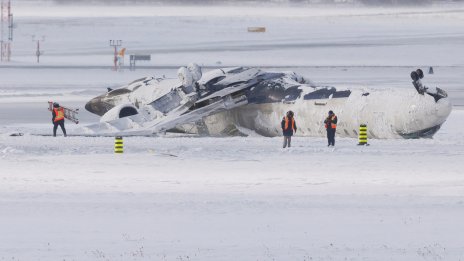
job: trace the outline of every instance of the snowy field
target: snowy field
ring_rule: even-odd
[[[17,3],[14,9],[16,24],[12,63],[0,63],[0,260],[464,260],[462,233],[464,229],[464,140],[462,133],[464,118],[464,25],[464,8],[459,5],[413,9],[338,9],[230,7],[110,7],[29,6]],[[426,74],[425,83],[438,86],[448,91],[454,106],[450,117],[433,139],[407,140],[369,140],[369,147],[358,147],[355,139],[338,139],[335,149],[327,148],[325,139],[294,137],[292,149],[281,150],[281,138],[248,137],[206,138],[170,134],[159,137],[132,137],[124,139],[125,151],[123,155],[112,154],[114,138],[54,137],[36,135],[51,133],[51,117],[46,102],[52,100],[81,109],[81,125],[96,122],[98,118],[84,111],[85,102],[107,90],[147,75],[175,77],[176,68],[195,61],[207,67],[244,65],[265,67],[271,70],[293,70],[320,84],[342,87],[413,88],[409,75],[411,70],[434,66],[435,75]],[[129,53],[150,53],[153,60],[135,71],[111,72],[112,50],[108,45],[108,39],[122,39]],[[32,35],[45,38],[41,63],[37,66]],[[267,26],[265,34],[246,33],[247,26]],[[78,126],[67,121],[68,133]],[[17,132],[26,133],[21,137],[9,136]]]
[[[356,139],[339,139],[335,149],[325,147],[326,141],[322,138],[295,138],[291,149],[281,150],[281,138],[204,138],[167,136],[158,138],[134,137],[125,139],[125,155],[113,155],[113,138],[61,137],[57,138],[26,135],[21,137],[0,136],[1,191],[0,200],[0,260],[140,260],[464,260],[464,244],[462,240],[464,209],[464,142],[461,129],[464,118],[464,110],[454,110],[446,124],[434,139],[410,140],[372,140],[370,147],[358,147]]]

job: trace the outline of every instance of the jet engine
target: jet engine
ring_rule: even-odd
[[[100,122],[107,122],[115,120],[126,117],[135,115],[139,113],[137,108],[134,105],[130,104],[123,104],[114,107],[107,112],[101,117]]]

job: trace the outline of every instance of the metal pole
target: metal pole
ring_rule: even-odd
[[[6,61],[8,61],[9,63],[11,56],[11,48],[12,34],[11,30],[12,30],[11,18],[12,20],[11,9],[11,1],[9,0],[8,3],[8,18],[7,16],[8,22],[8,40],[6,54]]]
[[[115,44],[114,49],[114,70],[117,70],[117,47]]]
[[[13,14],[11,12],[11,1],[9,1],[8,4],[8,22],[9,34],[9,38],[8,36],[9,41],[13,41]]]
[[[114,70],[116,71],[118,69],[118,65],[117,63],[118,59],[117,58],[118,52],[117,47],[121,46],[122,44],[122,40],[110,40],[109,43],[110,41],[110,46],[114,47]]]
[[[3,0],[2,0],[0,4],[1,6],[1,27],[0,25],[1,29],[0,33],[1,35],[1,41],[3,42],[4,39],[3,38],[4,34],[3,36],[4,30],[4,4]]]
[[[40,53],[40,40],[37,40],[37,48],[36,53],[37,59],[37,63],[39,63]]]
[[[13,39],[13,16],[11,12],[11,1],[6,2],[3,0],[0,3],[1,8],[0,13],[1,13],[0,22],[0,61],[10,61],[11,55],[11,43]],[[7,22],[8,34],[7,39],[4,34],[6,33],[5,28]]]
[[[5,49],[3,36],[4,32],[4,4],[3,0],[0,2],[1,8],[0,26],[0,48],[1,46],[0,55],[0,61],[4,61],[5,55]]]

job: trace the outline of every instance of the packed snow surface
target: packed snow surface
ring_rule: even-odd
[[[22,136],[13,138],[6,133],[0,136],[0,231],[0,258],[7,260],[203,260],[401,260],[458,260],[464,258],[464,245],[462,239],[464,208],[464,177],[463,172],[464,142],[461,136],[464,111],[454,109],[448,121],[434,139],[406,140],[370,140],[370,146],[356,146],[356,139],[338,139],[335,148],[327,148],[324,138],[294,138],[291,149],[281,149],[281,138],[250,137],[246,138],[203,138],[178,136],[124,138],[125,152],[121,155],[112,154],[114,138],[107,138]]]
[[[464,17],[462,7],[403,9],[320,10],[301,8],[219,8],[175,7],[136,9],[128,7],[96,8],[40,6],[22,6],[13,1],[16,26],[12,62],[0,64],[0,260],[464,260],[464,244],[462,238],[464,211],[464,141],[462,133],[464,119],[463,68]],[[295,71],[318,83],[339,87],[412,88],[409,71],[434,65],[435,74],[425,76],[429,83],[446,90],[455,106],[448,120],[433,139],[407,140],[369,140],[370,146],[356,146],[357,139],[338,138],[335,148],[327,148],[325,138],[294,138],[290,149],[281,149],[282,138],[247,137],[213,138],[169,135],[158,137],[132,137],[124,139],[124,155],[113,155],[114,138],[104,137],[54,137],[34,135],[51,133],[51,116],[47,109],[47,101],[52,100],[80,109],[81,124],[96,123],[99,119],[83,110],[85,102],[111,88],[123,85],[145,76],[174,76],[178,68],[192,62],[208,66],[264,66],[270,69]],[[113,50],[108,45],[108,39],[122,39],[128,53],[151,54],[153,60],[135,71],[111,72]],[[41,47],[44,52],[38,66],[35,55],[36,42],[31,41],[31,35],[43,40]],[[249,34],[247,26],[267,26],[265,34]],[[68,133],[72,133],[77,126],[67,122]],[[19,132],[25,136],[14,137],[9,135]]]

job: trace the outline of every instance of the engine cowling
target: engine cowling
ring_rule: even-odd
[[[202,76],[202,71],[200,66],[195,63],[190,63],[187,67],[187,68],[190,72],[192,76],[194,82],[196,82],[200,80]]]
[[[139,114],[138,110],[134,105],[130,104],[123,104],[114,107],[107,112],[100,118],[100,122],[107,122],[115,120],[122,118]]]
[[[179,79],[183,86],[188,87],[186,86],[191,86],[193,83],[194,82],[192,73],[185,67],[180,67],[177,74],[178,75],[178,79]]]

